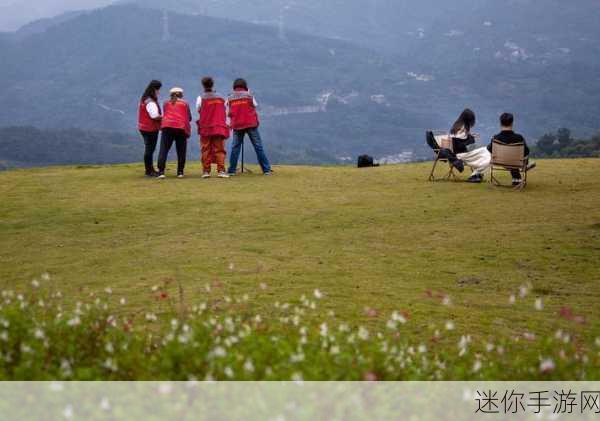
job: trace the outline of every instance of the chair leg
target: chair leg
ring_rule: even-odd
[[[450,181],[454,175],[453,173],[454,169],[452,165],[450,163],[449,165],[449,170],[445,178],[446,181]]]
[[[439,160],[439,159],[435,158],[437,159],[435,160],[429,177],[429,181],[431,182],[435,182],[435,171],[437,164]]]
[[[492,183],[496,187],[500,185],[499,181],[498,181],[494,175],[494,168],[492,167],[490,171],[490,183]]]

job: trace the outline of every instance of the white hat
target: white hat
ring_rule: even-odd
[[[184,92],[182,88],[179,87],[175,87],[171,89],[170,92],[171,96],[173,94],[183,94]]]

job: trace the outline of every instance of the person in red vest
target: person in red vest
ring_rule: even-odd
[[[225,140],[229,138],[230,131],[226,121],[226,102],[223,97],[214,92],[214,80],[210,77],[206,77],[202,79],[202,83],[205,93],[197,98],[197,109],[199,113],[198,128],[198,132],[200,137],[201,157],[203,168],[203,178],[210,178],[211,174],[211,168],[213,161],[216,161],[218,174],[219,178],[229,178],[225,166],[226,151],[225,148]]]
[[[191,135],[191,124],[192,116],[189,105],[183,98],[184,93],[182,89],[177,87],[170,90],[171,99],[163,104],[163,115],[161,127],[162,133],[158,163],[159,179],[165,179],[165,171],[168,154],[173,144],[175,142],[178,160],[177,177],[183,179],[185,170],[187,147],[187,140]]]
[[[258,129],[259,125],[259,120],[257,112],[257,103],[254,97],[248,90],[247,82],[243,79],[236,79],[233,85],[234,92],[228,97],[228,113],[231,127],[234,131],[233,142],[230,157],[228,173],[231,176],[236,174],[238,161],[245,135],[248,134],[255,150],[258,162],[262,169],[264,175],[271,175],[272,171],[270,163],[265,153],[260,134]]]
[[[162,115],[161,108],[158,101],[159,92],[162,87],[162,83],[156,79],[150,82],[141,98],[138,109],[138,129],[144,141],[145,147],[144,160],[146,177],[156,177],[158,174],[154,167],[154,156],[161,126]]]

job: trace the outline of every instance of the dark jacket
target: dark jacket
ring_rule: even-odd
[[[525,157],[529,156],[530,152],[529,148],[524,137],[518,134],[511,130],[505,130],[497,134],[493,138],[505,144],[512,144],[523,143],[525,146]],[[487,148],[491,154],[492,150],[493,143],[490,143]]]

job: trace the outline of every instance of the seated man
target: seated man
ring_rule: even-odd
[[[528,162],[530,150],[523,136],[514,132],[513,130],[514,120],[514,116],[509,113],[505,113],[500,116],[501,131],[493,138],[505,144],[517,144],[522,143],[525,147],[525,162]],[[521,173],[517,170],[512,170],[511,174],[513,178],[513,185],[516,186],[521,183]],[[532,169],[536,166],[535,162],[527,165],[527,170]],[[492,152],[493,142],[487,147],[490,153]]]

